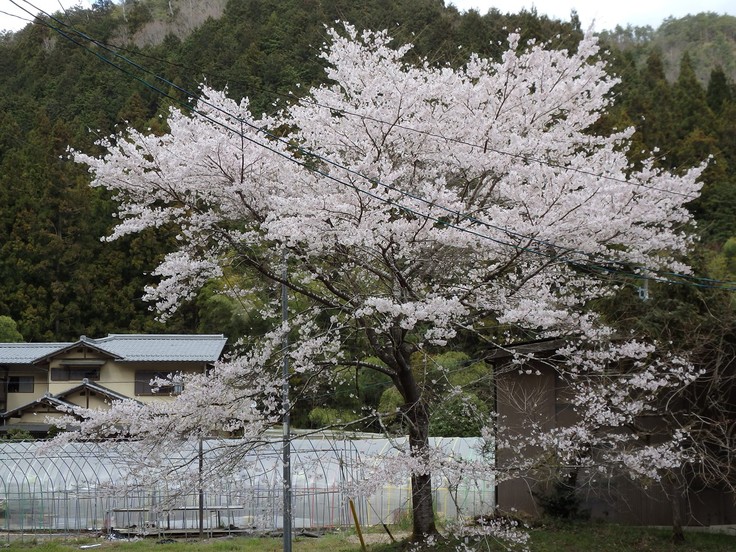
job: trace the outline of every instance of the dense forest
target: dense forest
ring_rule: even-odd
[[[0,35],[0,315],[4,338],[32,341],[70,340],[82,335],[101,336],[109,332],[217,332],[234,339],[264,330],[256,308],[250,310],[219,294],[215,282],[164,325],[141,299],[144,287],[154,281],[150,273],[167,249],[161,233],[103,242],[113,225],[114,200],[101,190],[90,188],[86,168],[68,161],[68,148],[95,153],[97,139],[127,126],[163,132],[162,116],[172,106],[184,107],[203,81],[216,88],[227,87],[232,97],[249,96],[254,112],[275,110],[325,78],[319,52],[327,36],[325,26],[344,19],[361,28],[388,29],[397,42],[414,43],[413,57],[435,64],[461,64],[471,51],[493,57],[503,52],[509,29],[518,29],[524,40],[544,41],[557,48],[574,48],[584,33],[574,12],[569,21],[552,20],[533,11],[515,14],[460,12],[440,0],[417,0],[362,2],[355,0],[208,0],[194,3],[190,0],[100,0],[90,9],[77,8],[44,18],[18,32]],[[602,50],[612,72],[620,77],[615,106],[601,122],[600,130],[636,126],[635,146],[630,153],[633,164],[642,158],[641,152],[656,150],[661,168],[683,170],[710,158],[702,197],[689,205],[696,216],[698,240],[688,261],[698,276],[731,282],[736,276],[736,17],[702,14],[677,20],[668,19],[658,28],[621,28],[601,34]],[[650,284],[646,304],[635,286],[626,287],[607,309],[613,320],[704,355],[733,338],[734,321],[729,286]],[[386,399],[382,382],[360,382],[371,394],[360,399],[373,404]],[[467,362],[466,351],[447,352],[438,362],[453,364]],[[331,396],[346,407],[354,400],[350,385]],[[176,239],[173,227],[167,239]]]

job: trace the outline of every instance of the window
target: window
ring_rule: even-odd
[[[93,381],[96,381],[100,379],[100,367],[80,366],[71,365],[51,369],[51,381],[79,381],[86,379]]]
[[[174,385],[158,387],[151,386],[151,380],[158,378],[167,378],[170,374],[166,372],[141,370],[135,372],[135,395],[173,395],[181,393],[182,390],[181,385]],[[152,391],[155,387],[156,392]]]
[[[34,389],[34,380],[33,376],[9,376],[8,383],[8,393],[33,393]]]

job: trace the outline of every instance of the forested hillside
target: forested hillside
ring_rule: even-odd
[[[602,36],[605,43],[609,43],[617,50],[624,51],[635,58],[639,66],[643,66],[648,55],[655,51],[659,52],[662,57],[667,78],[671,82],[677,79],[680,61],[685,53],[689,55],[695,68],[695,72],[702,85],[707,85],[712,69],[721,68],[732,82],[736,77],[736,17],[711,13],[701,13],[696,15],[689,15],[680,19],[668,18],[656,29],[649,27],[618,27],[612,31],[603,31]]]
[[[101,189],[90,189],[87,171],[67,159],[67,147],[94,153],[94,140],[129,124],[141,129],[162,130],[159,115],[188,97],[204,80],[216,88],[227,86],[232,97],[250,96],[254,112],[274,110],[300,91],[325,79],[318,53],[326,37],[325,26],[344,19],[362,28],[387,29],[400,42],[414,42],[414,55],[435,64],[460,64],[471,51],[493,56],[501,54],[509,29],[520,29],[523,38],[547,41],[557,47],[574,48],[582,36],[579,21],[555,21],[530,12],[508,15],[497,12],[461,14],[439,0],[418,0],[363,2],[355,0],[251,0],[198,2],[195,10],[191,0],[128,0],[122,5],[101,0],[90,10],[78,8],[0,38],[0,313],[15,320],[25,340],[69,340],[83,334],[97,336],[116,331],[212,331],[235,338],[259,329],[259,314],[216,294],[214,286],[162,326],[140,298],[166,245],[149,235],[103,243],[113,224],[113,202]],[[617,105],[604,122],[611,127],[637,126],[636,149],[630,153],[636,162],[642,150],[659,149],[662,168],[687,168],[711,156],[703,197],[692,204],[702,241],[695,254],[697,269],[719,278],[736,278],[731,270],[732,246],[720,255],[721,248],[736,232],[736,108],[733,47],[735,19],[707,14],[665,22],[661,29],[627,40],[624,31],[604,37],[611,69],[621,77]],[[694,43],[705,45],[699,50],[670,48],[664,37],[695,33]],[[678,57],[676,78],[668,78],[667,63]],[[712,67],[703,81],[703,55]],[[703,28],[714,29],[712,36],[696,36]]]

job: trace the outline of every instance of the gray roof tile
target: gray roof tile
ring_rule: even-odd
[[[215,362],[220,358],[227,339],[222,335],[204,335],[160,334],[156,335],[126,334],[112,334],[105,338],[97,339],[85,339],[93,345],[120,357],[124,361],[190,361]]]
[[[72,345],[72,343],[0,343],[0,364],[30,364],[36,359],[47,355],[52,354],[56,351]]]
[[[124,361],[172,361],[215,362],[220,358],[227,339],[222,335],[145,334],[111,334],[106,337],[97,339],[82,337],[78,343],[86,343],[98,349],[108,352]],[[31,364],[36,360],[51,356],[77,344],[68,343],[0,343],[0,364]]]

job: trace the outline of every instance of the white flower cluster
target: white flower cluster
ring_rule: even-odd
[[[209,279],[234,276],[231,294],[248,304],[253,294],[269,295],[283,280],[283,259],[288,256],[286,283],[300,315],[235,361],[219,366],[201,378],[183,377],[184,393],[168,407],[116,405],[108,412],[90,413],[82,432],[127,432],[147,438],[237,428],[253,439],[279,412],[272,373],[280,354],[277,337],[290,331],[290,361],[306,382],[319,382],[342,362],[376,355],[406,401],[408,416],[426,402],[411,367],[411,354],[430,346],[451,346],[461,329],[483,340],[522,331],[544,338],[575,338],[556,352],[565,362],[550,362],[571,389],[570,404],[581,421],[569,428],[549,432],[533,424],[509,446],[517,452],[552,449],[571,462],[584,462],[587,447],[600,445],[618,453],[618,465],[652,476],[649,466],[665,468],[678,462],[677,447],[643,448],[622,429],[654,409],[662,394],[687,385],[696,377],[686,360],[660,357],[653,345],[633,340],[619,340],[594,312],[595,300],[610,296],[619,286],[602,276],[623,266],[688,271],[677,259],[689,247],[687,201],[699,195],[702,166],[677,175],[656,169],[652,158],[633,168],[625,157],[633,129],[600,136],[592,127],[611,103],[616,80],[607,75],[594,37],[586,36],[575,51],[559,51],[534,43],[519,48],[519,34],[512,34],[500,62],[473,55],[462,69],[406,62],[409,46],[394,48],[386,32],[362,32],[349,25],[329,31],[331,43],[323,52],[329,83],[313,88],[307,97],[274,116],[253,117],[247,99],[236,103],[223,92],[203,87],[193,117],[172,109],[167,121],[170,131],[162,137],[130,130],[99,142],[107,152],[99,157],[73,152],[74,160],[89,165],[94,185],[110,190],[119,204],[119,222],[110,239],[165,225],[177,231],[177,244],[155,273],[160,282],[145,293],[163,315],[172,312]],[[415,450],[372,468],[376,481],[429,472],[446,465],[421,443],[422,428],[415,427]],[[520,357],[516,366],[524,377],[543,377]],[[492,415],[488,435],[494,434],[497,421]]]

